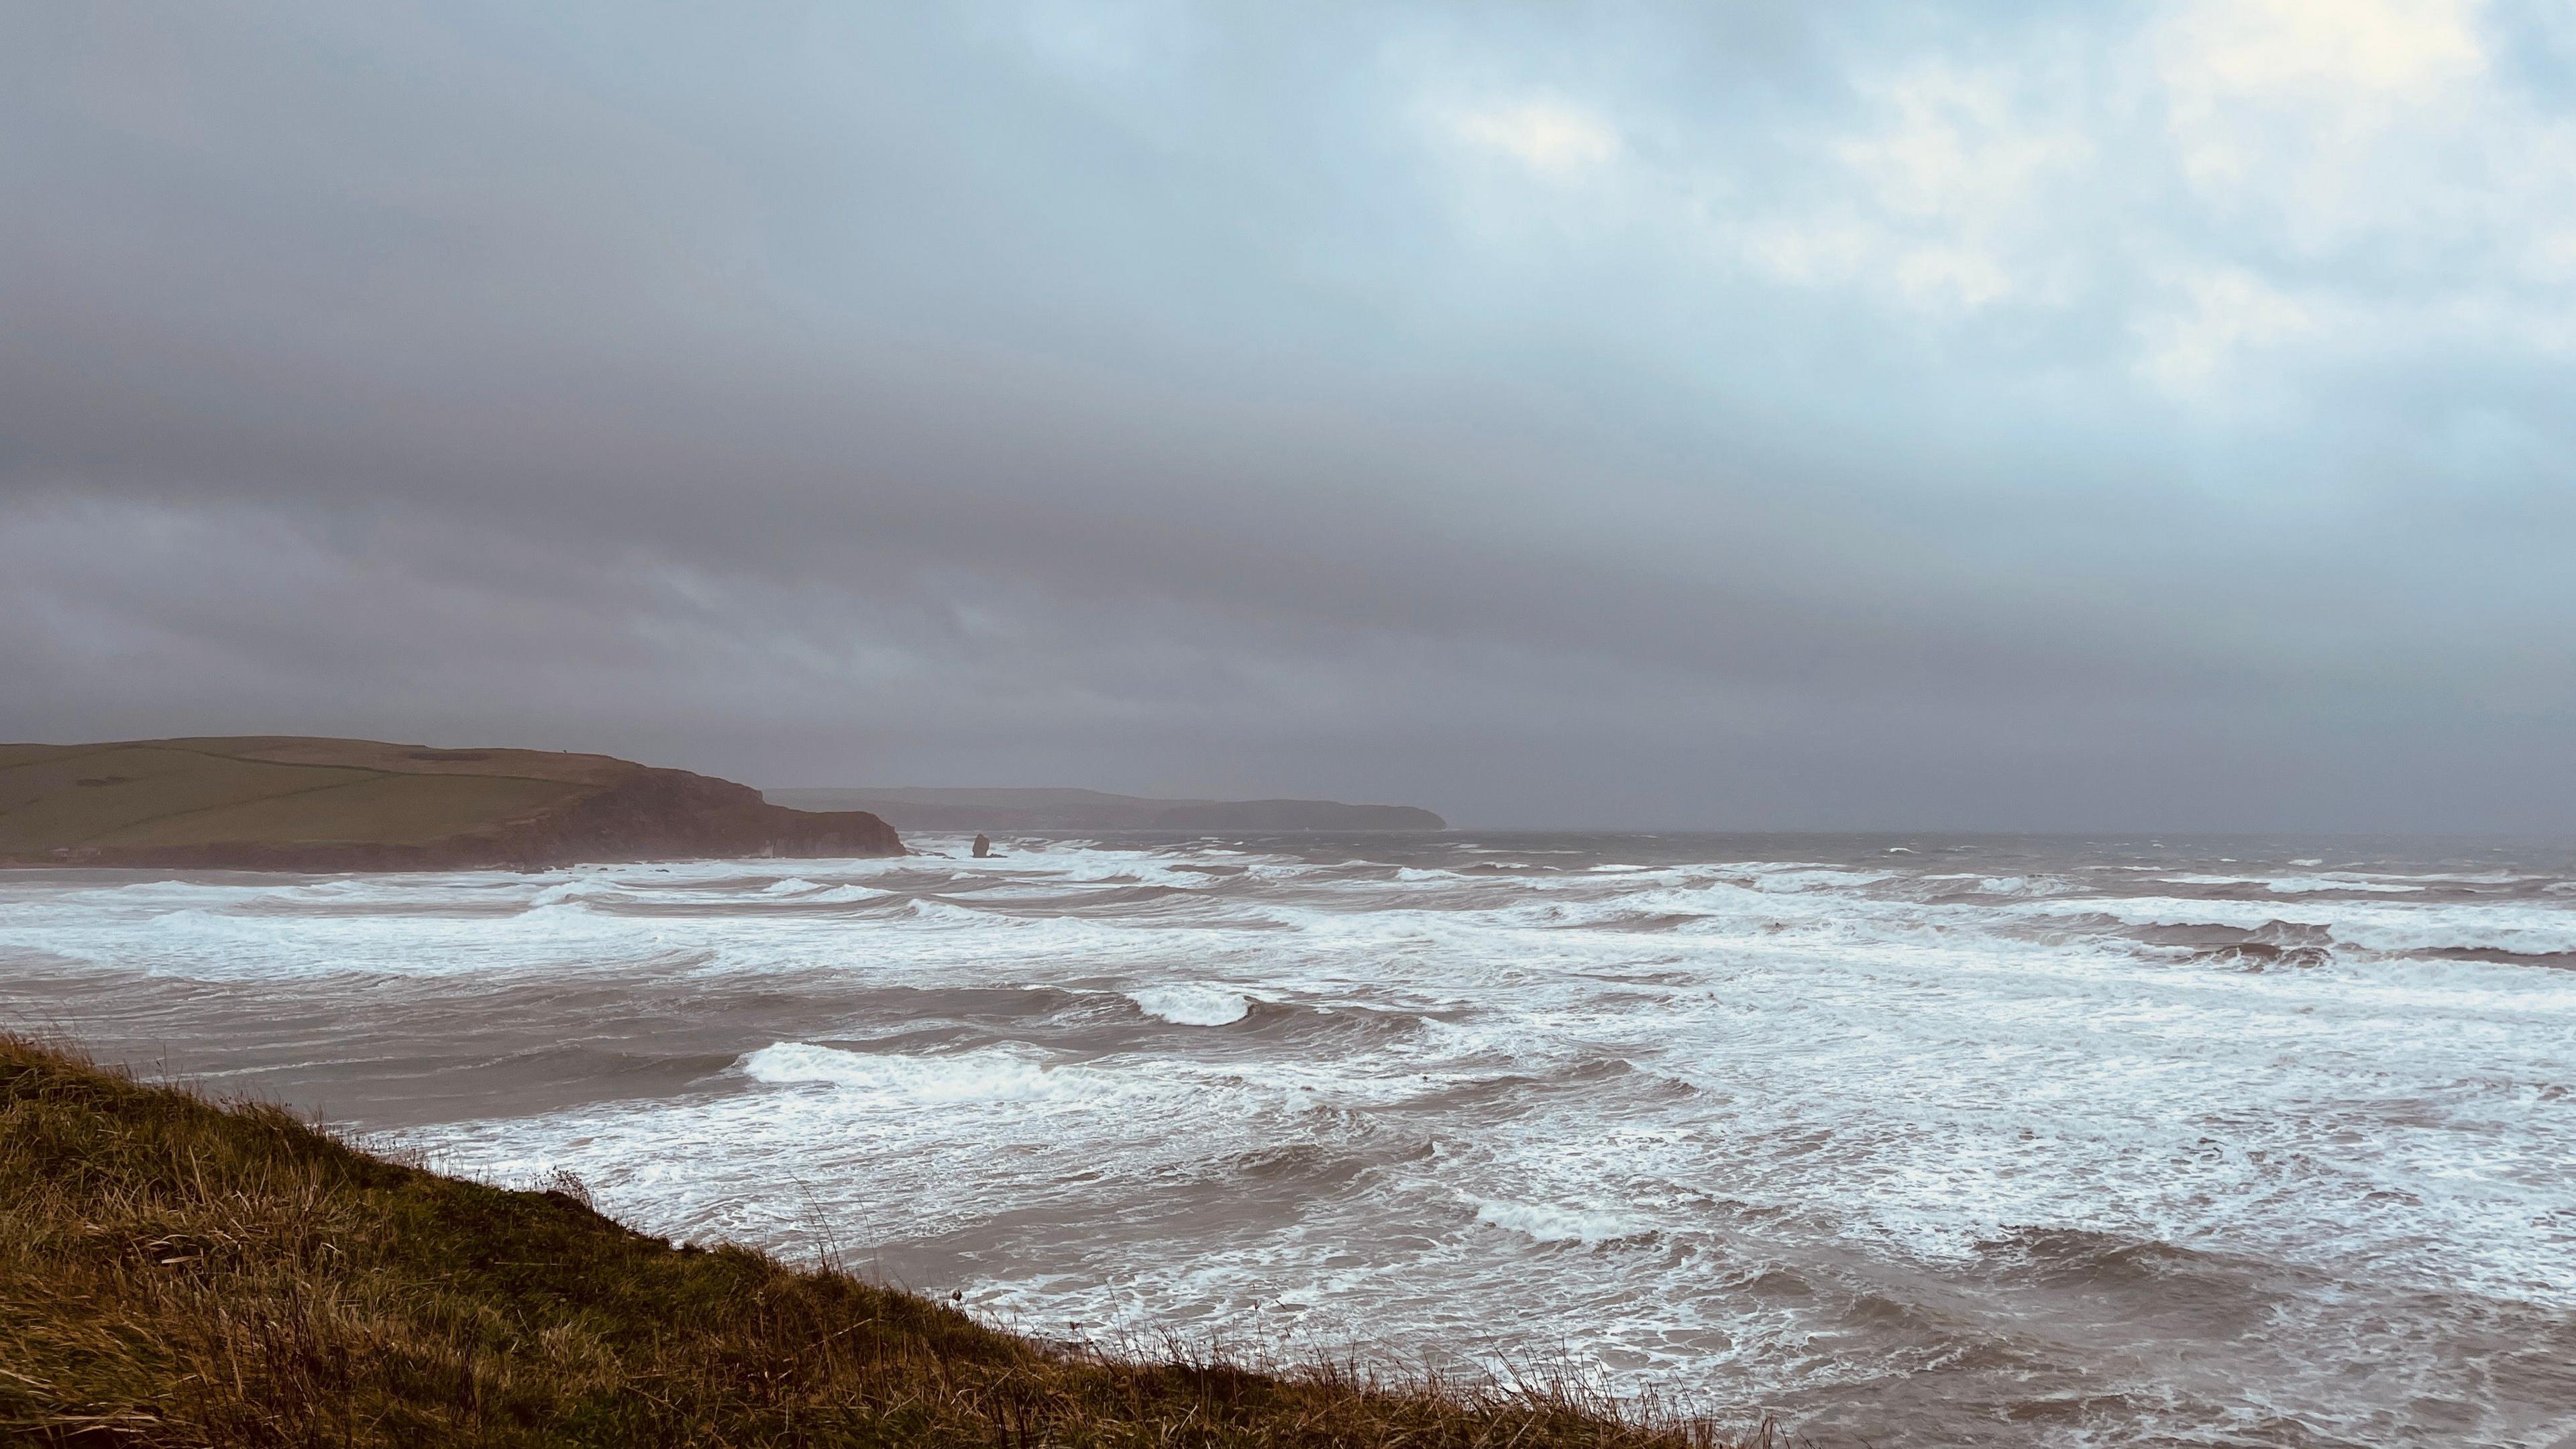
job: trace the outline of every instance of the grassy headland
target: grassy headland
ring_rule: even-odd
[[[227,737],[56,745],[0,744],[0,863],[315,870],[442,869],[763,854],[818,856],[902,854],[895,830],[866,812],[806,812],[769,804],[750,786],[598,755],[506,749],[443,749],[361,740],[296,737]]]
[[[985,1327],[944,1305],[832,1271],[800,1271],[747,1248],[676,1248],[596,1214],[575,1193],[510,1191],[428,1172],[355,1149],[271,1105],[222,1104],[97,1068],[69,1051],[0,1035],[0,1439],[69,1446],[579,1445],[1380,1446],[1384,1449],[1714,1449],[1715,1436],[1698,1423],[1643,1424],[1575,1390],[1380,1384],[1346,1368],[1264,1373],[1176,1356],[1159,1363],[1056,1349]]]

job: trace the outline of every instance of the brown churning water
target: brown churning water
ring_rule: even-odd
[[[1001,842],[1001,853],[857,862],[734,862],[564,872],[315,878],[0,873],[0,1020],[79,1035],[105,1055],[299,1103],[501,1181],[574,1171],[609,1211],[660,1233],[841,1253],[997,1316],[1494,1365],[1567,1355],[1638,1388],[1775,1411],[1817,1444],[2561,1445],[2576,1420],[2576,864],[2562,851],[2327,842],[1549,835]]]

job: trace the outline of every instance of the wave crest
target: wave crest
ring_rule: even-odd
[[[1195,984],[1179,984],[1131,991],[1126,994],[1145,1014],[1176,1025],[1213,1027],[1233,1024],[1248,1016],[1254,1003],[1246,995],[1229,989]]]

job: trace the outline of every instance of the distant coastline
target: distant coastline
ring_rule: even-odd
[[[77,745],[0,744],[0,865],[346,871],[554,867],[573,864],[738,856],[853,857],[902,855],[905,848],[894,826],[861,811],[804,812],[767,802],[749,785],[598,755],[507,749],[450,749],[353,739],[264,736],[125,741]]]
[[[771,803],[809,810],[859,810],[879,816],[899,829],[918,831],[1023,831],[1041,833],[1156,831],[1281,833],[1312,831],[1440,831],[1449,828],[1441,816],[1422,807],[1298,799],[1220,800],[1141,797],[1083,789],[1053,788],[795,787],[764,791]]]

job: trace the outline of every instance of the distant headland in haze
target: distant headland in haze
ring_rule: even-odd
[[[1125,831],[1249,832],[1445,830],[1444,818],[1421,807],[1293,799],[1230,801],[1141,797],[1073,788],[1023,788],[817,787],[769,789],[764,794],[773,803],[811,810],[862,810],[881,817],[900,829],[922,831],[1120,832]]]
[[[905,852],[895,829],[876,815],[855,811],[809,812],[767,802],[749,785],[598,755],[511,749],[448,749],[353,739],[261,736],[127,741],[76,745],[0,744],[0,865],[72,865],[320,871],[547,867],[581,863],[766,855],[805,857],[894,856]]]

